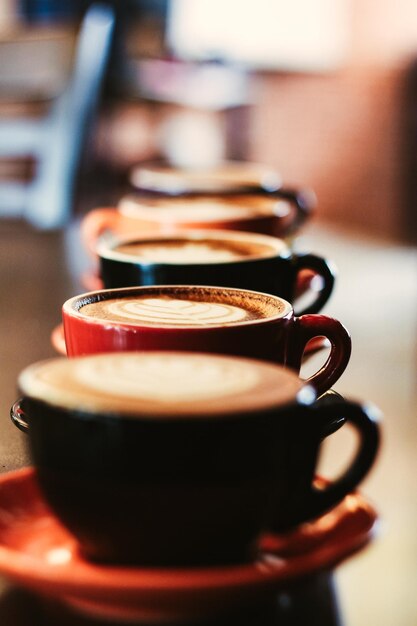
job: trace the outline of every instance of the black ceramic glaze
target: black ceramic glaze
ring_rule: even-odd
[[[333,402],[327,406],[294,403],[277,409],[242,415],[184,419],[176,417],[152,419],[140,415],[132,416],[87,413],[58,407],[27,397],[12,408],[29,421],[29,446],[41,489],[56,514],[77,537],[86,556],[101,561],[161,566],[214,564],[240,562],[253,558],[258,535],[267,528],[280,531],[291,529],[298,523],[317,517],[334,506],[356,487],[372,466],[378,449],[379,433],[372,409],[348,402]],[[358,452],[344,475],[321,491],[312,486],[324,427],[341,415],[355,427],[359,435]]]
[[[322,288],[315,293],[314,300],[302,309],[296,311],[297,315],[316,313],[320,312],[331,296],[335,282],[335,270],[331,262],[315,254],[292,254],[288,252],[271,258],[253,258],[228,262],[184,264],[166,263],[151,263],[138,260],[108,258],[104,255],[100,255],[100,272],[104,288],[182,284],[189,285],[203,285],[238,288],[259,291],[283,298],[293,304],[296,295],[297,279],[303,270],[309,270],[322,278]],[[163,239],[155,238],[155,242],[163,244]],[[135,243],[134,239],[128,243]],[[151,239],[146,241],[152,243]]]

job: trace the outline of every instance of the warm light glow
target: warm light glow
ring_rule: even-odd
[[[47,562],[51,565],[64,565],[70,562],[72,556],[71,552],[68,548],[63,547],[57,548],[51,550],[46,554],[46,558]]]
[[[241,62],[251,67],[272,68],[300,71],[333,69],[340,66],[346,58],[349,44],[349,3],[345,0],[293,0],[287,3],[280,0],[181,0],[172,0],[168,28],[168,40],[178,56],[198,59],[217,58]]]

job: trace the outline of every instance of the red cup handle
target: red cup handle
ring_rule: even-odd
[[[65,356],[67,355],[65,339],[63,327],[63,324],[61,323],[54,328],[51,334],[51,343],[53,347],[57,353]]]
[[[119,217],[118,209],[114,207],[105,207],[103,208],[97,208],[92,210],[85,215],[81,221],[80,228],[80,233],[81,239],[88,253],[95,259],[97,258],[96,248],[99,238],[108,230],[114,231],[116,230]]]
[[[329,390],[345,371],[351,355],[351,340],[350,335],[346,328],[336,319],[322,315],[313,314],[300,316],[295,318],[287,354],[286,364],[298,371],[300,369],[304,350],[310,340],[319,337],[326,337],[330,343],[330,353],[324,365],[306,381],[315,387],[319,395]]]

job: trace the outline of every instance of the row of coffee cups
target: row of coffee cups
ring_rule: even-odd
[[[11,409],[14,422],[27,431],[41,489],[55,512],[76,537],[85,556],[98,560],[159,566],[207,565],[242,562],[252,559],[264,532],[285,532],[330,510],[358,485],[374,463],[379,443],[379,428],[375,410],[343,399],[324,405],[316,400],[338,380],[349,363],[351,344],[349,333],[339,321],[317,313],[331,296],[335,277],[332,264],[315,254],[294,255],[286,243],[270,235],[214,230],[143,234],[136,229],[127,237],[114,230],[111,238],[100,236],[93,250],[100,260],[101,288],[69,299],[62,308],[66,352],[70,358],[53,359],[27,367],[18,379],[23,398]],[[315,479],[321,441],[346,421],[357,430],[359,443],[354,459],[340,478],[318,488]],[[305,382],[299,376],[303,355],[311,339],[327,337],[331,348],[326,363]],[[307,270],[321,278],[321,287],[308,307],[295,316],[292,303],[303,285],[300,270]],[[242,198],[269,198],[272,191],[258,185],[241,185],[221,190],[238,212]],[[209,198],[213,181],[204,192],[195,186],[180,193],[195,201]],[[280,190],[297,208],[303,194]],[[170,192],[157,200],[176,211]],[[91,233],[88,213],[81,231]],[[111,215],[123,216],[118,208]]]

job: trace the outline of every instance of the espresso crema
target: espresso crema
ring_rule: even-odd
[[[191,223],[217,222],[266,216],[286,217],[292,210],[287,202],[259,196],[234,196],[230,198],[215,197],[209,198],[145,198],[138,196],[130,195],[121,199],[118,206],[119,211],[126,216],[144,220]]]
[[[228,326],[273,316],[280,317],[285,314],[290,306],[283,300],[254,292],[201,287],[193,288],[175,287],[138,288],[134,291],[115,290],[104,298],[85,297],[75,302],[75,307],[80,315],[92,318],[98,321],[143,326],[189,327]]]
[[[126,298],[103,301],[84,305],[81,311],[83,315],[106,320],[106,319],[118,322],[134,322],[147,325],[190,326],[198,326],[231,324],[261,317],[255,315],[252,311],[223,303],[209,302],[177,299],[167,296],[158,297]]]
[[[269,245],[255,239],[251,240],[238,239],[192,238],[188,238],[164,238],[152,240],[140,240],[123,242],[111,248],[103,245],[99,248],[99,253],[102,257],[118,260],[130,260],[154,263],[171,263],[180,264],[203,263],[220,263],[237,261],[256,258],[270,258],[278,255],[286,246],[279,240]]]
[[[295,374],[279,366],[254,360],[218,355],[176,352],[123,353],[98,355],[68,359],[58,358],[34,364],[23,371],[19,378],[19,386],[24,395],[65,408],[95,412],[113,412],[125,414],[177,414],[192,415],[254,410],[293,401],[302,388],[314,393]]]

